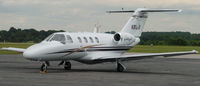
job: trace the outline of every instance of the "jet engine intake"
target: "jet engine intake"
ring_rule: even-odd
[[[123,44],[128,45],[126,44],[131,44],[136,41],[136,38],[132,35],[128,33],[116,33],[115,35],[114,33],[113,40],[115,44]]]

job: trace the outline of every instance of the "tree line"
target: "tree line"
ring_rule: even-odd
[[[140,38],[141,38],[141,40],[140,44],[143,45],[152,45],[150,44],[157,45],[179,45],[184,46],[188,45],[193,46],[200,46],[200,34],[193,34],[189,32],[143,32]],[[4,39],[7,42],[32,42],[37,43],[43,40],[48,36],[53,33],[58,32],[65,32],[62,30],[50,30],[46,31],[42,30],[38,31],[32,28],[33,29],[23,29],[12,27],[7,31],[5,30],[1,30],[0,33],[0,42],[4,42]],[[116,32],[114,31],[109,31],[111,32],[106,32],[104,33],[109,33],[113,34]]]
[[[200,46],[200,34],[192,34],[189,32],[144,32],[143,34],[142,32],[141,40],[140,44],[143,45],[147,45],[151,44],[158,45],[179,45],[184,46],[188,45],[193,46]]]
[[[0,42],[5,42],[3,41],[10,42],[32,42],[37,43],[41,41],[51,34],[55,32],[65,32],[62,30],[53,30],[43,31],[45,30],[38,31],[32,28],[33,29],[25,29],[23,30],[19,28],[17,30],[15,27],[11,27],[8,31],[4,30],[1,30],[0,33]]]

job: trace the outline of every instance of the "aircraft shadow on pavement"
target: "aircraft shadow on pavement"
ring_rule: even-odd
[[[124,74],[122,73],[127,74],[136,74],[151,75],[170,75],[185,76],[191,76],[191,75],[179,73],[169,72],[162,72],[156,71],[155,72],[153,71],[154,72],[150,71],[134,70],[126,70],[122,72],[117,72],[116,70],[112,69],[75,69],[67,70],[55,68],[49,68],[48,73],[67,73],[78,72],[82,73],[85,72],[98,73],[96,72],[101,73],[114,73],[118,74],[116,73]],[[35,68],[33,69],[37,69],[39,68]]]
[[[66,70],[59,68],[48,68],[48,73],[67,73],[78,72],[82,73],[85,72],[98,73],[96,72],[103,73],[117,73],[115,74],[119,73],[123,74],[121,73],[128,74],[136,74],[151,75],[171,75],[186,76],[190,76],[192,75],[179,73],[169,72],[155,71],[139,70],[133,69],[135,70],[131,69],[133,70],[126,70],[122,72],[118,72],[114,69],[95,69],[97,68],[93,69],[76,69]],[[7,69],[18,70],[25,70],[22,72],[27,71],[26,73],[39,73],[39,68],[27,67],[15,67],[17,66],[13,67],[9,66],[10,67],[6,67]]]

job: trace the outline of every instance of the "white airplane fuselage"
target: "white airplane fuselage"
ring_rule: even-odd
[[[65,40],[64,43],[57,41],[49,41],[45,40],[40,43],[36,44],[33,45],[26,49],[26,50],[23,54],[24,57],[29,60],[40,61],[58,61],[73,60],[85,63],[92,64],[97,62],[91,62],[95,59],[107,56],[115,56],[123,54],[123,53],[131,48],[140,42],[140,39],[133,36],[127,33],[118,33],[120,34],[124,34],[124,38],[122,38],[122,36],[120,41],[115,41],[113,37],[114,37],[115,34],[97,33],[91,33],[87,32],[81,33],[57,32],[59,33],[54,33],[52,37],[51,38],[56,34],[62,34],[67,38],[66,36],[70,36],[71,37],[71,41],[69,42],[65,42],[70,40]]]

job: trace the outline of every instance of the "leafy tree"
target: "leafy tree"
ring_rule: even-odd
[[[45,31],[44,30],[38,31],[32,28],[30,29],[25,29],[23,30],[19,28],[17,29],[14,27],[12,27],[7,31],[4,30],[0,31],[0,42],[3,42],[5,40],[9,42],[32,42],[30,41],[35,42],[39,42],[43,40],[44,38],[53,33],[58,32],[65,32],[62,30],[58,30],[60,31],[55,30],[51,30]]]

